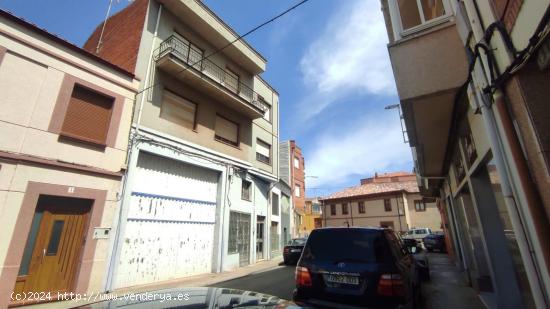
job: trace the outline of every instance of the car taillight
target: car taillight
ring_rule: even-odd
[[[296,267],[295,275],[296,283],[298,286],[312,286],[312,283],[311,276],[308,269],[306,267],[302,267],[298,266],[299,267]]]
[[[288,253],[289,252],[289,248],[287,247],[284,248],[284,253]]]
[[[382,274],[379,281],[377,290],[379,295],[388,296],[405,296],[405,292],[404,285],[401,275],[397,274]]]

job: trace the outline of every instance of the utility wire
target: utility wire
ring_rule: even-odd
[[[241,40],[252,33],[282,17],[288,13],[309,1],[310,0],[302,0],[296,4],[281,13],[270,19],[255,27],[244,34],[239,36],[234,40],[230,42],[221,48],[214,51],[208,55],[191,64],[179,71],[174,74],[178,75],[186,71],[190,68],[203,61],[206,60],[212,56],[217,54],[225,49],[230,46]],[[157,82],[147,87],[136,93],[136,96],[150,89],[159,85],[161,83]]]

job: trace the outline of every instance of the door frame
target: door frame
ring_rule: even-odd
[[[40,195],[48,195],[64,197],[89,199],[93,201],[91,207],[85,229],[85,241],[79,258],[77,264],[74,282],[73,292],[78,293],[83,293],[87,291],[90,280],[97,240],[93,239],[93,227],[100,225],[107,196],[107,190],[101,190],[61,185],[42,183],[29,181],[26,190],[12,234],[6,257],[0,275],[0,282],[9,282],[0,287],[0,304],[10,304],[11,294],[15,286],[16,281],[31,225],[33,219]]]

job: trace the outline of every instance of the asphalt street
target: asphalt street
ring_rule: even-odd
[[[212,286],[217,287],[229,288],[252,291],[263,293],[276,296],[282,299],[291,300],[293,291],[295,286],[294,276],[295,266],[290,264],[289,266],[279,266],[273,269],[256,273],[240,278],[235,279],[212,285]]]

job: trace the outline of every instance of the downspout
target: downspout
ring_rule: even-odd
[[[404,232],[403,231],[401,220],[401,215],[400,210],[398,197],[396,195],[396,203],[398,216],[398,220],[400,229],[400,232]]]
[[[350,210],[351,226],[354,226],[353,215],[353,209],[351,201],[350,202],[349,204]]]
[[[163,8],[163,4],[159,4],[159,8],[156,21],[154,33],[149,56],[149,60],[146,72],[144,83],[144,90],[149,86],[151,69],[152,69],[153,58],[153,54],[155,49],[155,45],[158,34],[158,30],[161,16]],[[141,93],[141,97],[140,104],[138,110],[138,115],[136,125],[136,136],[138,135],[145,99],[145,94],[150,90],[147,90]]]
[[[225,246],[224,231],[226,219],[226,209],[228,206],[227,202],[229,194],[228,189],[228,182],[230,181],[229,177],[231,167],[228,165],[226,165],[224,191],[223,197],[223,201],[220,206],[222,207],[221,211],[220,234],[221,235],[220,240],[220,260],[218,268],[219,272],[223,272],[224,266]]]
[[[135,138],[130,138],[130,142],[128,146],[128,154],[126,157],[126,163],[128,166],[123,180],[121,192],[121,203],[119,208],[117,225],[113,242],[113,248],[110,259],[109,258],[107,269],[107,277],[105,282],[104,289],[107,292],[112,289],[114,272],[115,261],[118,260],[118,245],[121,235],[121,231],[120,227],[122,222],[123,208],[123,203],[127,188],[128,178],[128,171],[130,167],[130,159],[133,152],[135,142]],[[160,4],[157,16],[153,41],[151,47],[151,53],[149,59],[149,63],[144,82],[144,88],[147,87],[150,72],[155,40],[157,36],[160,19],[163,6]],[[144,100],[143,92],[141,98],[134,137],[137,137],[139,132],[139,126]],[[132,120],[134,116],[134,111],[132,111]],[[136,100],[138,95],[136,94]]]

